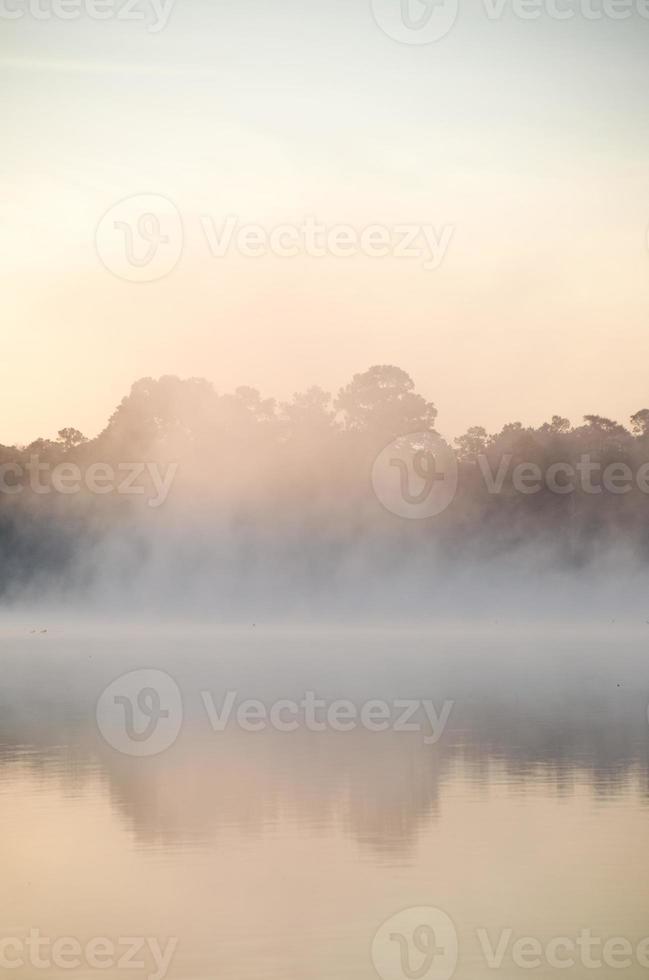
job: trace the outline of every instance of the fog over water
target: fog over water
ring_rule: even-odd
[[[537,429],[512,422],[494,435],[474,426],[451,447],[436,433],[437,410],[402,369],[384,364],[357,375],[334,396],[315,387],[282,404],[248,387],[220,395],[207,380],[166,377],[138,381],[94,440],[69,427],[55,440],[38,439],[27,446],[0,447],[3,492],[0,496],[0,594],[10,611],[53,609],[65,616],[197,620],[218,623],[338,622],[454,622],[567,620],[600,623],[621,619],[640,626],[649,618],[646,602],[649,556],[646,511],[649,494],[649,411],[640,408],[627,426],[593,414],[577,425],[556,415]]]
[[[649,0],[276,0],[0,0],[0,109],[5,115],[0,170],[1,418],[0,445],[0,975],[19,980],[451,980],[646,980],[649,967],[649,488],[647,121]]]
[[[436,409],[399,368],[382,366],[356,376],[335,398],[314,389],[281,406],[249,389],[219,396],[206,381],[169,378],[139,381],[94,441],[71,428],[26,446],[0,447],[6,493],[0,494],[0,664],[0,850],[5,886],[0,903],[0,938],[23,952],[35,927],[46,937],[72,937],[85,953],[98,936],[118,946],[124,937],[145,937],[146,980],[377,980],[408,980],[413,970],[386,971],[396,937],[420,936],[430,914],[450,923],[457,949],[456,980],[486,980],[494,971],[481,935],[534,936],[543,945],[587,927],[600,937],[621,936],[636,951],[648,935],[649,689],[649,547],[642,470],[649,447],[649,412],[635,415],[629,428],[595,415],[576,426],[558,416],[536,430],[513,424],[492,435],[476,427],[449,447],[435,431]],[[544,477],[556,463],[575,476],[585,460],[601,484],[558,489]],[[522,974],[515,944],[505,941],[498,977],[515,980]],[[621,495],[605,474],[610,466],[634,485]],[[110,980],[124,977],[116,956],[101,971]],[[644,975],[640,952],[624,976],[636,980]],[[549,980],[557,974],[546,956],[535,974]],[[33,980],[33,966],[25,959],[13,975]],[[119,485],[125,471],[135,477],[136,494]],[[586,980],[589,968],[578,962],[570,975]]]
[[[559,796],[573,794],[581,783],[602,799],[633,791],[649,801],[649,745],[647,715],[649,672],[643,644],[614,632],[599,638],[555,633],[534,642],[526,631],[505,639],[477,633],[463,639],[403,631],[233,631],[194,637],[188,632],[153,638],[144,630],[97,639],[87,634],[62,638],[57,633],[2,640],[5,677],[1,694],[0,757],[4,773],[25,770],[56,781],[72,776],[79,792],[85,781],[103,773],[124,816],[140,836],[212,834],[219,821],[235,819],[224,807],[230,797],[247,810],[241,793],[248,795],[260,817],[288,794],[291,806],[304,805],[313,793],[324,798],[319,818],[325,822],[345,783],[355,788],[345,804],[349,831],[362,838],[362,802],[374,801],[375,845],[401,847],[414,843],[418,822],[434,818],[445,788],[460,773],[478,786],[502,776],[530,789],[541,782]],[[309,690],[328,704],[344,698],[359,706],[371,700],[430,699],[439,719],[444,702],[450,703],[447,720],[434,735],[422,714],[418,731],[372,731],[359,724],[346,731],[311,729],[247,731],[237,724],[234,712],[222,729],[213,729],[203,695],[208,691],[220,713],[230,690],[241,700],[257,699],[268,706],[283,698],[299,702]],[[114,751],[97,730],[95,711],[99,696],[111,679],[145,666],[166,672],[182,691],[183,725],[175,744],[156,759],[130,759]],[[409,817],[410,828],[388,828],[392,807]],[[183,806],[178,811],[172,784],[177,777],[183,783]],[[172,781],[162,796],[147,785],[158,778]],[[207,789],[213,782],[220,803],[215,807]],[[236,781],[236,795],[224,788],[230,778]],[[387,826],[380,830],[384,807]]]
[[[463,638],[413,630],[272,630],[106,629],[98,626],[0,637],[4,677],[0,695],[0,839],[5,887],[0,904],[2,934],[22,937],[28,923],[37,923],[45,936],[151,936],[178,941],[167,976],[278,977],[375,978],[370,949],[380,923],[407,907],[431,906],[450,914],[460,942],[459,980],[492,975],[476,937],[479,927],[541,937],[574,936],[586,921],[596,935],[622,935],[637,944],[647,933],[646,827],[649,810],[648,666],[645,641],[613,626],[599,636],[564,630],[533,639],[529,626],[507,636],[478,629]],[[213,727],[206,700],[223,719],[229,691],[240,705],[251,698],[265,706],[303,699],[310,691],[327,707],[343,699],[357,709],[380,700],[391,706],[426,698],[444,720],[434,735],[420,711],[415,730],[374,730],[362,724],[278,729],[268,724],[251,731],[234,711],[220,727]],[[164,691],[171,681],[181,694],[182,714],[171,745],[148,756],[123,752],[123,729],[99,725],[103,691],[144,667]],[[520,977],[509,951],[498,975]],[[546,965],[538,974],[549,979],[555,972]]]

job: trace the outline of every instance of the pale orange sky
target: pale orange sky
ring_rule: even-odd
[[[333,0],[315,10],[291,0],[282,4],[210,5],[202,0],[177,0],[166,29],[154,35],[141,23],[19,20],[3,22],[0,55],[3,150],[0,162],[0,286],[2,298],[1,443],[26,442],[72,424],[94,436],[134,380],[145,375],[205,376],[222,392],[246,383],[282,399],[315,383],[333,391],[373,363],[400,364],[439,409],[439,430],[451,437],[478,423],[493,431],[511,419],[536,424],[558,412],[576,421],[591,411],[623,419],[649,403],[647,380],[649,288],[649,188],[646,175],[649,19],[618,22],[488,20],[477,6],[462,12],[452,34],[430,46],[400,45],[379,30],[367,4]],[[206,214],[219,226],[228,215],[269,228],[314,216],[325,225],[453,224],[455,234],[442,265],[433,271],[407,258],[211,255],[200,226]],[[140,193],[161,194],[178,206],[185,228],[184,250],[175,269],[158,282],[137,283],[118,280],[99,261],[94,242],[98,220],[118,200]]]

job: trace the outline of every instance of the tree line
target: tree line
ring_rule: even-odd
[[[454,441],[459,489],[446,511],[429,520],[407,521],[385,511],[372,489],[372,465],[378,453],[393,440],[411,433],[435,432],[437,407],[417,391],[409,374],[396,366],[376,366],[354,376],[335,396],[315,386],[280,403],[247,386],[222,395],[206,379],[169,376],[137,380],[98,436],[88,440],[76,427],[61,428],[56,439],[39,438],[25,446],[0,446],[0,467],[5,475],[13,464],[27,465],[33,456],[52,466],[71,461],[84,468],[95,462],[117,464],[153,460],[177,462],[177,476],[163,513],[148,513],[136,496],[71,496],[0,493],[0,550],[3,582],[21,580],[38,570],[56,571],[120,525],[164,534],[170,513],[187,527],[221,529],[253,550],[273,542],[333,561],[358,542],[378,548],[383,560],[418,558],[432,546],[450,559],[504,554],[535,542],[549,547],[555,560],[578,564],[590,561],[604,549],[622,545],[644,559],[649,553],[646,513],[649,500],[649,466],[646,493],[635,478],[649,460],[649,409],[638,410],[626,425],[598,415],[588,415],[576,425],[557,415],[536,428],[513,421],[494,434],[476,425]],[[616,467],[610,488],[599,492],[581,481],[571,493],[564,489],[565,465],[579,467],[586,456],[591,467]],[[556,483],[529,491],[532,471],[526,470],[523,490],[515,478],[530,465],[544,475],[555,466]],[[620,466],[635,477],[627,490],[620,490]]]

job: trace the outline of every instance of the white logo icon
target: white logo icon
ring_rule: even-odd
[[[378,25],[388,36],[401,43],[422,45],[432,43],[446,36],[452,29],[457,19],[459,11],[459,0],[371,0],[373,15]]]
[[[385,921],[375,934],[371,952],[373,964],[381,980],[450,980],[456,970],[458,958],[458,937],[453,922],[445,912],[431,907],[417,907],[404,910]]]
[[[119,752],[133,756],[149,756],[161,753],[175,742],[182,724],[183,712],[181,693],[174,679],[165,672],[152,669],[141,669],[124,674],[111,683],[102,693],[97,703],[96,716],[98,727],[105,741]]]
[[[375,461],[372,472],[372,484],[377,497],[384,507],[391,513],[407,519],[416,520],[426,519],[438,515],[447,508],[455,496],[458,480],[456,455],[446,442],[433,432],[409,434],[396,439],[381,452]]]
[[[150,282],[161,279],[172,271],[178,263],[183,247],[184,234],[181,215],[173,203],[160,195],[142,194],[125,199],[110,208],[99,222],[96,233],[96,247],[99,257],[106,268],[121,279],[133,282]]]

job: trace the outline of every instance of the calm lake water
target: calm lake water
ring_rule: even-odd
[[[143,632],[103,639],[58,633],[15,635],[1,639],[0,752],[0,936],[7,961],[23,958],[12,977],[146,977],[294,980],[519,977],[647,976],[649,961],[649,905],[649,626],[646,637],[575,637],[442,638],[412,633],[238,633],[149,639]],[[41,948],[43,967],[35,966],[25,945],[31,928],[49,940],[74,937],[82,951],[77,966],[72,946],[54,962],[51,947]],[[134,971],[116,961],[136,938],[173,943],[171,963],[159,968],[148,944],[133,958],[145,965]],[[414,717],[415,730],[393,730],[406,701],[430,701],[436,732],[422,709]],[[300,716],[296,730],[287,730],[308,691],[325,704],[315,725]],[[102,970],[88,958],[88,945],[104,938]],[[121,680],[102,697],[102,692],[122,674],[147,669],[132,682]],[[353,704],[338,708],[335,726],[325,713],[340,698]],[[583,956],[584,929],[601,943]],[[620,968],[602,960],[603,943],[621,941],[608,951]],[[247,698],[262,702],[243,717],[236,712]],[[499,965],[492,969],[488,956],[502,938]],[[222,716],[228,690],[234,700],[229,718]],[[575,961],[561,970],[553,958]],[[533,944],[513,950],[521,936]]]

